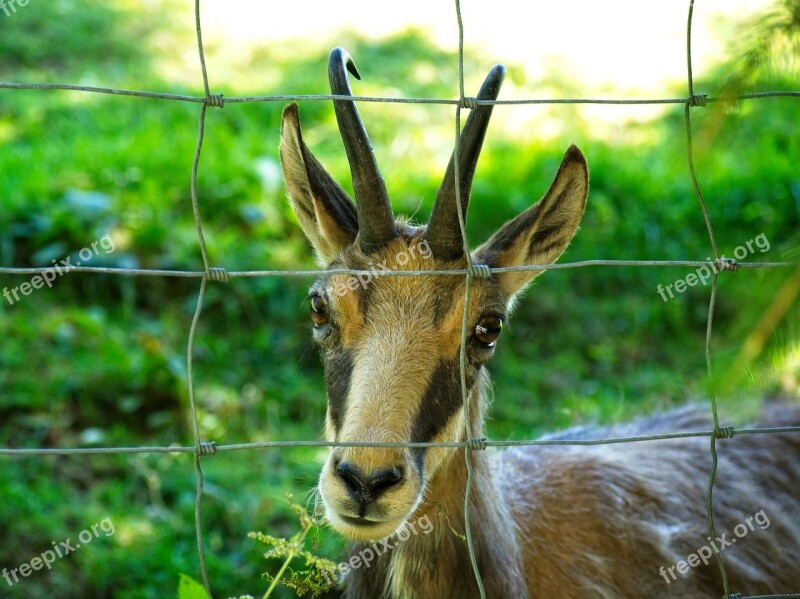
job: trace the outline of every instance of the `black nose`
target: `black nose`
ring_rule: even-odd
[[[335,464],[335,470],[340,479],[344,482],[353,498],[361,504],[362,510],[370,503],[378,499],[385,491],[401,482],[402,478],[402,470],[397,467],[383,468],[366,476],[356,465],[345,462]]]

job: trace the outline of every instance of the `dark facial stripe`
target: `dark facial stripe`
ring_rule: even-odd
[[[440,360],[425,391],[412,427],[412,442],[422,442],[431,441],[446,425],[449,420],[458,410],[462,405],[459,365],[457,361]],[[417,468],[421,468],[426,448],[413,448]],[[468,364],[466,375],[467,390],[470,390],[474,382],[474,367]]]
[[[329,413],[337,435],[341,428],[346,408],[346,401],[349,391],[353,366],[353,357],[351,351],[341,351],[343,352],[325,356],[325,376],[327,389]]]
[[[366,283],[366,287],[360,286],[356,292],[358,305],[364,321],[368,321],[369,317],[369,308],[372,303],[371,299],[373,287],[374,277]]]

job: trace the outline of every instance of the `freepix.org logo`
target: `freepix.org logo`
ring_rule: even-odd
[[[675,293],[682,293],[686,291],[688,287],[692,287],[698,284],[705,285],[718,271],[714,263],[708,258],[709,262],[708,266],[704,265],[699,268],[694,272],[690,273],[684,278],[679,279],[665,286],[658,284],[656,290],[664,302],[674,298],[673,287]],[[735,248],[734,253],[736,260],[744,260],[747,256],[755,253],[755,247],[762,253],[769,251],[770,247],[769,241],[763,232],[753,239],[748,240],[747,242]],[[725,256],[720,257],[724,260]]]
[[[0,0],[0,11],[2,11],[6,17],[10,17],[17,12],[17,8],[24,8],[29,4],[29,0]]]
[[[380,263],[370,263],[368,270],[369,272],[349,277],[345,282],[340,282],[335,285],[334,290],[337,296],[341,297],[345,295],[350,291],[355,291],[361,286],[365,291],[373,278],[383,272],[390,271],[388,259]],[[418,251],[419,257],[426,260],[431,258],[433,253],[426,239],[417,244],[413,244],[405,251],[398,253],[395,257],[395,261],[398,265],[403,266],[407,264],[417,256]]]
[[[12,569],[4,568],[0,573],[10,587],[16,583],[20,582],[20,578],[26,578],[34,572],[45,568],[50,571],[54,562],[87,545],[100,536],[100,531],[107,537],[115,534],[115,527],[109,516],[94,524],[88,529],[82,531],[77,535],[78,542],[73,542],[71,538],[59,542],[51,541],[53,548],[44,551],[39,555]]]
[[[420,532],[426,535],[433,531],[433,524],[429,517],[427,513],[413,522],[409,521],[395,534],[373,543],[369,546],[363,548],[356,554],[351,555],[348,561],[339,563],[334,571],[321,570],[322,574],[328,584],[332,585],[339,580],[339,575],[344,576],[348,575],[350,571],[361,567],[370,568],[372,561],[384,554],[393,550],[400,543],[409,540],[412,535],[416,535]],[[419,524],[419,530],[415,526]]]
[[[52,288],[54,282],[57,278],[90,261],[99,254],[101,248],[106,255],[114,252],[116,247],[110,235],[106,234],[101,238],[93,242],[88,246],[83,248],[77,253],[79,260],[72,264],[73,256],[68,256],[60,261],[52,260],[52,266],[43,269],[42,273],[34,276],[31,280],[13,288],[4,287],[2,293],[10,306],[21,300],[21,296],[27,296],[46,285],[48,288]]]
[[[756,524],[760,530],[768,529],[771,523],[764,509],[762,509],[735,526],[733,530],[735,537],[728,539],[726,532],[714,540],[707,536],[708,544],[698,548],[696,552],[689,554],[685,560],[680,560],[667,568],[661,566],[658,571],[668,585],[677,579],[676,572],[684,577],[690,572],[690,568],[698,567],[702,562],[704,566],[708,564],[714,554],[718,554],[744,537],[750,532],[756,530]]]

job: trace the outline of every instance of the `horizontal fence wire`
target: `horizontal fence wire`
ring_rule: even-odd
[[[220,445],[214,442],[208,442],[201,448],[205,455],[210,455],[219,452],[292,447],[330,447],[419,448],[441,447],[454,448],[467,448],[476,445],[475,440],[446,442],[352,442],[313,440],[288,440],[284,441],[267,441]],[[719,431],[692,431],[625,437],[593,439],[547,439],[525,440],[491,440],[483,438],[476,439],[481,447],[552,446],[591,446],[703,437],[708,438],[716,435]],[[48,455],[135,453],[194,453],[197,447],[176,445],[166,446],[114,447],[54,448],[0,448],[0,455],[23,456]],[[736,435],[749,435],[800,432],[800,425],[780,427],[735,428],[730,432]]]
[[[704,267],[722,270],[792,267],[800,266],[800,262],[781,261],[777,262],[753,262],[739,263],[732,259],[720,258],[726,261],[729,266],[720,266],[719,262],[692,260],[590,260],[560,263],[489,268],[487,272],[494,273],[547,270],[559,270],[599,266],[620,267]],[[227,278],[294,277],[316,277],[320,275],[320,270],[281,270],[229,271],[219,267],[216,272],[124,268],[113,267],[70,266],[68,272],[77,272],[131,276],[144,276],[190,278],[207,278],[222,280]],[[389,276],[463,276],[470,270],[466,268],[443,270],[393,270],[389,269],[373,270],[337,268],[325,270],[328,275],[368,275],[372,277]],[[0,267],[0,274],[35,275],[53,271],[54,267]]]
[[[205,270],[199,271],[70,266],[68,271],[98,275],[174,277],[201,279],[186,350],[188,390],[194,446],[176,443],[166,446],[108,447],[0,448],[0,455],[11,456],[82,455],[152,453],[192,453],[197,476],[195,522],[200,571],[206,591],[211,595],[211,586],[206,565],[202,523],[203,475],[201,458],[221,452],[298,447],[446,447],[463,449],[468,470],[464,523],[472,568],[482,598],[485,594],[471,539],[469,494],[472,482],[470,452],[493,447],[531,446],[587,446],[704,437],[709,439],[712,464],[707,487],[706,504],[709,532],[716,536],[712,500],[717,465],[716,440],[735,436],[800,432],[800,426],[741,428],[720,426],[714,392],[708,394],[715,429],[628,437],[593,439],[549,439],[506,441],[472,437],[465,377],[466,307],[469,303],[470,283],[478,268],[493,273],[533,270],[550,270],[595,267],[705,267],[713,273],[706,328],[705,353],[708,376],[712,374],[711,341],[719,272],[743,269],[798,267],[799,262],[738,262],[719,254],[711,221],[694,168],[690,109],[715,102],[732,102],[778,98],[800,98],[800,91],[772,91],[719,96],[696,95],[694,91],[691,51],[694,0],[689,1],[686,35],[686,49],[688,96],[683,98],[618,99],[614,98],[534,98],[515,100],[478,100],[464,95],[464,28],[459,0],[454,0],[459,36],[458,64],[459,70],[459,95],[458,99],[345,96],[329,94],[309,95],[225,96],[211,93],[202,38],[200,0],[195,0],[194,8],[197,48],[205,95],[201,96],[67,84],[0,82],[0,90],[69,91],[201,104],[198,132],[191,175],[191,199],[200,250]],[[197,411],[193,372],[194,343],[208,281],[223,283],[235,278],[272,277],[317,277],[318,270],[277,270],[227,271],[223,266],[211,266],[203,235],[197,188],[197,177],[204,138],[206,108],[220,108],[233,103],[305,101],[330,101],[335,99],[388,103],[455,105],[455,179],[458,180],[458,144],[461,128],[461,110],[486,105],[590,104],[627,105],[679,104],[684,106],[687,158],[693,190],[698,199],[709,236],[713,259],[702,260],[611,260],[601,259],[532,266],[522,266],[487,269],[473,264],[467,250],[467,268],[443,271],[431,270],[410,271],[333,269],[330,274],[382,276],[460,276],[465,278],[465,311],[462,323],[460,360],[463,404],[466,414],[467,440],[462,442],[409,442],[405,443],[333,442],[314,440],[268,441],[221,445],[203,439]],[[717,552],[716,556],[726,597],[740,599],[800,599],[800,593],[744,597],[730,592],[722,556]],[[51,271],[52,267],[0,267],[0,275],[36,275]],[[464,248],[469,250],[461,204],[457,197],[456,201]],[[460,195],[460,186],[455,185],[456,196]]]
[[[428,104],[457,106],[464,102],[458,99],[410,97],[364,96],[360,95],[346,96],[330,94],[297,94],[254,96],[238,96],[226,97],[222,94],[211,96],[201,96],[165,93],[79,85],[0,82],[0,89],[71,91],[177,101],[203,104],[222,103],[253,103],[270,102],[352,100],[361,102],[403,104]],[[477,106],[490,105],[592,104],[607,105],[634,105],[685,104],[693,100],[690,96],[683,98],[653,98],[629,99],[607,98],[534,98],[510,100],[479,100],[475,98],[469,100]],[[720,96],[704,96],[704,101],[709,103],[720,102],[730,102],[779,97],[800,97],[800,91],[768,91]]]

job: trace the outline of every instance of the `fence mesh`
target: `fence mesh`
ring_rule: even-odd
[[[491,268],[490,273],[522,270],[551,270],[600,266],[619,267],[708,267],[713,274],[706,323],[705,358],[708,375],[712,373],[711,342],[719,273],[739,269],[797,267],[799,262],[750,262],[741,264],[720,255],[708,209],[695,171],[691,113],[694,108],[721,101],[732,102],[780,97],[800,98],[800,91],[770,91],[719,97],[696,94],[692,70],[692,29],[694,0],[689,1],[686,34],[687,97],[639,99],[563,98],[558,99],[482,100],[466,96],[464,90],[464,30],[460,0],[454,0],[454,14],[458,27],[459,99],[318,95],[282,95],[226,97],[212,93],[207,72],[202,33],[200,0],[195,0],[194,7],[197,47],[205,95],[199,96],[78,85],[0,82],[0,90],[64,90],[194,103],[200,104],[199,127],[191,171],[191,202],[204,271],[193,271],[73,266],[70,271],[112,275],[199,278],[200,284],[186,348],[187,382],[194,445],[71,448],[65,447],[16,449],[0,447],[0,455],[17,456],[154,453],[192,453],[197,477],[195,512],[195,527],[200,570],[204,586],[210,596],[212,588],[206,565],[202,517],[204,479],[202,458],[221,452],[306,446],[319,447],[463,447],[468,475],[464,501],[465,511],[464,524],[473,573],[482,598],[485,593],[475,557],[471,533],[469,496],[473,479],[469,453],[491,447],[561,445],[585,446],[695,437],[709,438],[712,463],[707,485],[706,506],[709,536],[716,537],[712,500],[717,468],[716,441],[734,436],[793,432],[800,435],[800,426],[744,428],[720,425],[715,394],[710,390],[708,398],[713,419],[713,430],[681,432],[654,435],[588,440],[541,440],[501,441],[473,437],[470,429],[469,406],[465,377],[465,345],[467,337],[467,312],[472,277],[483,274],[471,260],[460,199],[456,201],[468,268],[445,271],[373,271],[338,269],[327,271],[332,274],[383,276],[460,276],[465,278],[465,307],[462,325],[460,356],[462,400],[466,415],[467,442],[350,443],[310,440],[272,441],[222,445],[204,439],[199,423],[193,372],[194,345],[208,283],[225,283],[236,277],[315,277],[319,271],[297,270],[266,270],[230,272],[211,263],[204,238],[197,186],[199,164],[204,142],[206,114],[209,108],[224,108],[225,104],[254,102],[327,101],[340,98],[368,102],[406,103],[450,105],[455,107],[455,180],[459,180],[458,153],[462,111],[479,105],[590,104],[640,105],[649,104],[683,104],[686,139],[686,156],[692,186],[701,210],[713,256],[709,261],[681,260],[623,260],[603,259],[534,266]],[[800,593],[745,597],[730,591],[722,554],[715,552],[726,599],[800,599]],[[11,275],[43,274],[47,268],[24,268],[0,267],[0,273]],[[455,185],[456,196],[460,195],[460,186]]]

